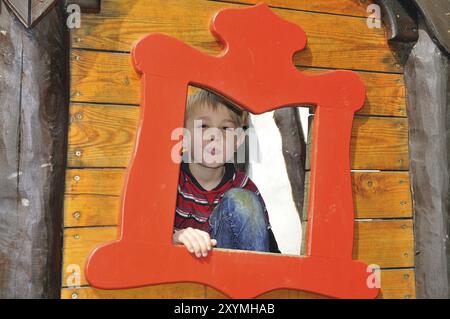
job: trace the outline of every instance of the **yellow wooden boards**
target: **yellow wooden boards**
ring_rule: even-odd
[[[149,298],[176,299],[211,298],[211,299],[226,298],[223,294],[212,288],[200,284],[192,283],[179,283],[175,284],[158,285],[141,288],[108,291],[95,289],[90,287],[70,288],[62,288],[61,297],[67,299],[95,299],[116,298],[120,299]],[[414,271],[410,269],[398,269],[394,270],[381,270],[381,282],[383,287],[378,298],[399,299],[407,299],[415,297],[414,276]],[[305,292],[286,289],[280,289],[263,294],[257,297],[257,299],[296,299],[301,298],[303,299],[320,298],[324,297]]]
[[[65,227],[92,226],[105,226],[117,224],[119,200],[124,179],[125,169],[82,168],[84,169],[68,169],[66,172]],[[412,218],[412,213],[410,184],[408,172],[352,172],[353,196],[355,211],[355,218],[362,219]],[[305,203],[302,220],[306,219],[307,200]],[[306,191],[305,200],[309,196]],[[310,175],[307,174],[307,182]]]
[[[126,167],[130,159],[140,112],[138,107],[123,106],[78,104],[71,104],[70,111],[69,144],[68,157],[68,166],[73,167]],[[409,165],[408,156],[408,127],[406,118],[390,117],[355,117],[352,133],[350,155],[352,169],[407,170]],[[309,168],[309,161],[306,166]]]
[[[221,48],[209,32],[208,26],[211,15],[221,8],[240,7],[258,2],[254,0],[240,0],[240,4],[217,1],[197,0],[102,0],[102,13],[82,15],[82,28],[72,31],[71,72],[71,97],[64,213],[63,289],[61,298],[223,298],[221,294],[209,287],[194,283],[181,283],[126,290],[104,291],[88,287],[82,272],[80,289],[67,288],[71,264],[79,265],[82,271],[88,254],[95,245],[115,238],[119,221],[120,194],[123,184],[125,168],[128,164],[136,135],[137,122],[139,115],[140,89],[138,78],[131,66],[130,51],[132,43],[147,33],[160,32],[177,38],[209,54],[218,54]],[[383,29],[369,29],[366,24],[367,6],[373,1],[335,0],[308,1],[304,0],[268,0],[274,11],[282,17],[300,25],[308,34],[308,45],[305,51],[294,55],[293,61],[301,71],[313,74],[337,68],[354,69],[362,78],[367,88],[367,100],[354,122],[351,144],[351,169],[382,170],[378,172],[352,172],[352,180],[356,222],[355,227],[354,257],[382,266],[382,298],[415,298],[412,205],[409,176],[408,149],[408,132],[404,82],[401,66],[387,44]],[[318,296],[292,290],[281,289],[265,294],[259,298],[317,298]],[[306,200],[302,220],[306,219]]]
[[[140,101],[140,89],[138,77],[131,67],[131,59],[129,54],[80,50],[72,50],[71,57],[71,72],[72,76],[71,93],[71,100],[75,102],[86,102],[139,105]],[[357,114],[364,115],[397,116],[406,117],[405,96],[405,88],[402,74],[366,72],[358,72],[366,85],[367,97],[365,105]],[[301,67],[299,71],[306,71],[309,75],[327,71]]]
[[[334,0],[322,1],[300,0],[266,0],[263,2],[267,3],[271,7],[302,10],[307,11],[331,13],[345,15],[365,17],[367,16],[367,9],[369,5],[374,4],[374,1],[370,0]],[[240,0],[235,2],[248,4],[256,4],[260,2],[260,0]],[[218,0],[222,2],[234,2],[229,0]]]
[[[106,0],[102,7],[101,15],[84,15],[82,21],[83,27],[73,33],[73,47],[113,51],[129,52],[133,42],[150,32],[164,33],[177,38],[209,54],[218,54],[221,48],[209,31],[209,22],[214,13],[223,8],[236,8],[242,5],[200,0],[155,0],[149,1],[119,0]],[[402,68],[388,46],[383,28],[378,28],[369,29],[366,18],[345,16],[314,12],[273,9],[274,12],[283,18],[298,24],[305,30],[308,36],[308,47],[294,56],[294,63],[298,65],[320,67],[391,72],[401,72]]]

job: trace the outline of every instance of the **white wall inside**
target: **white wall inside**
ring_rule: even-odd
[[[292,197],[291,187],[288,177],[282,150],[281,136],[273,118],[273,111],[258,115],[250,114],[251,126],[255,130],[258,142],[258,151],[257,155],[250,153],[249,162],[249,176],[252,180],[256,184],[262,195],[266,204],[272,228],[280,250],[284,254],[290,254],[299,255],[300,251],[302,236],[301,222]],[[308,116],[309,112],[308,108],[298,108],[300,115],[304,136],[307,137],[308,123]]]

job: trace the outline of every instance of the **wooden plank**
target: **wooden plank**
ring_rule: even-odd
[[[228,299],[225,295],[210,287],[192,283],[178,283],[174,284],[159,285],[141,288],[120,290],[101,290],[90,287],[70,288],[63,288],[61,291],[61,298],[66,299],[116,299],[114,298],[126,299],[130,298],[137,299],[180,299],[199,298],[220,299]],[[381,287],[379,299],[410,299],[415,298],[414,269],[390,269],[381,271]],[[279,289],[259,296],[255,299],[308,299],[325,298],[325,297],[301,291],[286,289]]]
[[[359,221],[355,222],[354,245],[353,258],[364,261],[368,264],[376,264],[383,268],[414,267],[414,252],[413,229],[413,222],[410,218],[403,220],[383,220]]]
[[[405,77],[408,84],[408,95],[410,120],[411,170],[415,215],[416,273],[418,297],[422,299],[447,299],[450,295],[449,284],[450,280],[449,201],[449,178],[448,145],[447,132],[450,127],[446,118],[450,101],[447,89],[449,78],[448,58],[436,45],[435,40],[427,32],[422,20],[419,25],[419,39],[410,54],[405,70]],[[433,6],[437,7],[438,3],[434,1]]]
[[[205,286],[200,284],[190,283],[178,283],[174,284],[166,284],[132,289],[116,290],[101,290],[90,287],[70,288],[63,288],[61,291],[61,298],[64,299],[201,299],[205,298]]]
[[[374,218],[407,218],[412,217],[412,209],[411,186],[409,176],[409,172],[351,172],[355,218],[361,219]],[[309,181],[310,173],[307,171],[306,178],[305,197],[302,218],[303,222],[307,220]]]
[[[269,6],[274,7],[298,10],[318,12],[365,17],[369,15],[367,12],[367,8],[370,4],[374,4],[375,2],[371,0],[364,1],[344,0],[311,1],[309,0],[265,0],[264,2],[268,4]],[[259,0],[240,0],[236,1],[224,0],[212,0],[218,2],[236,2],[248,4],[256,4],[262,2]]]
[[[97,226],[105,226],[116,225],[119,223],[120,209],[120,198],[116,196],[94,195],[65,195],[64,218],[64,227]]]
[[[86,194],[109,195],[120,195],[124,180],[124,169],[66,169],[66,183],[65,194]]]
[[[20,153],[19,148],[21,141],[20,129],[21,121],[21,94],[20,90],[22,79],[23,57],[23,32],[22,25],[4,6],[0,13],[0,27],[6,33],[2,38],[2,46],[1,50],[5,58],[0,60],[0,92],[1,96],[0,127],[0,173],[0,257],[0,299],[26,297],[18,295],[23,291],[23,283],[27,282],[33,287],[27,266],[28,262],[23,260],[15,247],[22,241],[23,235],[19,240],[19,234],[25,234],[26,223],[18,223],[20,194],[18,193]],[[38,295],[34,292],[29,297]],[[36,290],[32,288],[26,290]]]
[[[212,16],[220,9],[246,7],[238,4],[219,3],[208,1],[186,0],[181,2],[177,0],[164,0],[152,1],[151,7],[146,0],[123,0],[106,2],[102,7],[101,15],[83,15],[83,28],[73,30],[73,39],[72,44],[74,48],[87,48],[100,50],[129,52],[134,41],[151,32],[163,33],[181,40],[208,54],[215,55],[220,54],[221,48],[209,31],[209,23]],[[383,28],[368,28],[366,19],[364,18],[279,9],[272,9],[276,14],[285,19],[301,26],[308,35],[308,48],[294,55],[293,61],[297,65],[312,66],[326,68],[339,68],[401,73],[403,68],[397,61],[388,45]]]
[[[355,226],[354,258],[361,260],[370,264],[376,264],[384,268],[409,267],[413,267],[413,257],[412,220],[391,220],[389,221],[356,221]],[[116,239],[117,235],[117,227],[89,227],[87,228],[67,228],[64,232],[63,286],[67,286],[67,277],[72,274],[66,271],[70,270],[70,265],[79,265],[81,273],[81,285],[86,285],[87,283],[84,277],[84,267],[86,259],[93,248],[102,243]]]
[[[71,99],[75,102],[88,102],[139,105],[140,101],[140,85],[139,80],[131,65],[131,60],[129,54],[92,51],[72,50],[71,67],[72,80],[71,91]],[[406,107],[405,88],[403,76],[398,74],[375,73],[371,72],[358,72],[365,84],[367,92],[367,98],[363,108],[356,114],[367,115],[397,116],[406,117]],[[304,72],[311,75],[321,73],[328,70],[318,70],[302,67],[298,67],[299,71]]]
[[[409,170],[408,137],[408,122],[407,118],[390,117],[375,117],[355,116],[352,129],[350,148],[350,161],[351,169],[392,170]],[[310,158],[312,143],[312,138],[313,116],[310,115],[307,148],[306,170],[310,170]]]
[[[123,106],[72,104],[70,109],[71,121],[69,130],[68,167],[128,167],[138,124],[139,109],[135,107]],[[406,118],[366,117],[356,117],[353,126],[350,152],[352,169],[407,170],[409,165],[408,152],[408,124]],[[311,132],[308,140],[307,149],[308,155],[311,147]],[[307,159],[306,168],[309,169],[310,155]]]
[[[62,238],[61,232],[65,159],[66,130],[68,97],[66,92],[69,80],[68,72],[68,34],[62,4],[58,3],[33,29],[27,31],[4,5],[0,13],[1,46],[0,73],[0,267],[0,298],[30,298],[42,299],[59,297],[61,283],[59,274],[61,270]],[[21,5],[26,1],[20,1]]]
[[[94,166],[99,167],[126,167],[131,157],[132,150],[135,143],[135,137],[137,130],[140,109],[136,107],[118,106],[97,106],[93,105],[89,106],[72,104],[70,107],[70,117],[68,153],[68,167]]]
[[[416,297],[415,290],[414,269],[386,269],[381,271],[381,287],[378,299],[411,299]],[[298,291],[285,289],[286,290],[279,290],[267,293],[257,298],[266,298],[301,299],[326,299],[326,297],[302,291]],[[223,298],[227,299],[227,297],[218,291],[210,287],[206,287],[206,298],[218,299]]]
[[[88,169],[68,169],[67,174],[67,191],[70,195],[65,195],[65,219],[64,223],[66,227],[95,226],[109,226],[118,224],[120,197],[124,170]],[[353,195],[355,208],[355,218],[407,218],[412,217],[412,205],[409,176],[407,172],[352,172]],[[307,199],[308,185],[307,183],[305,198],[305,206],[302,219],[307,220]],[[73,177],[75,176],[81,177],[77,182]],[[309,182],[309,174],[306,181]]]
[[[364,261],[368,264],[376,264],[382,267],[387,268],[410,267],[414,266],[413,246],[414,246],[412,226],[413,228],[413,223],[412,219],[394,220],[355,220],[354,237],[353,258]],[[307,222],[303,220],[302,225],[302,234],[306,237]],[[301,248],[301,255],[305,254],[306,241],[302,239]]]

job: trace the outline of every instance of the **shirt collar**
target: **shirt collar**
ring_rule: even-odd
[[[231,163],[227,162],[226,164],[225,162],[225,173],[221,181],[214,189],[210,190],[211,191],[215,191],[219,189],[226,183],[230,180],[234,180],[236,169],[233,163]],[[200,184],[192,174],[189,168],[189,164],[182,161],[181,164],[181,169],[192,181],[201,191],[207,192]]]

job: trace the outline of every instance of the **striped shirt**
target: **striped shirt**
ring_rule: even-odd
[[[180,171],[175,216],[174,231],[190,227],[202,230],[211,234],[211,227],[208,221],[213,210],[219,203],[225,192],[232,188],[239,188],[248,190],[254,192],[259,198],[264,210],[264,216],[269,234],[270,251],[280,253],[278,246],[272,231],[266,206],[262,197],[256,186],[246,174],[235,168],[233,163],[225,163],[225,173],[220,183],[213,189],[208,191],[202,187],[191,173],[187,163],[182,162]]]

